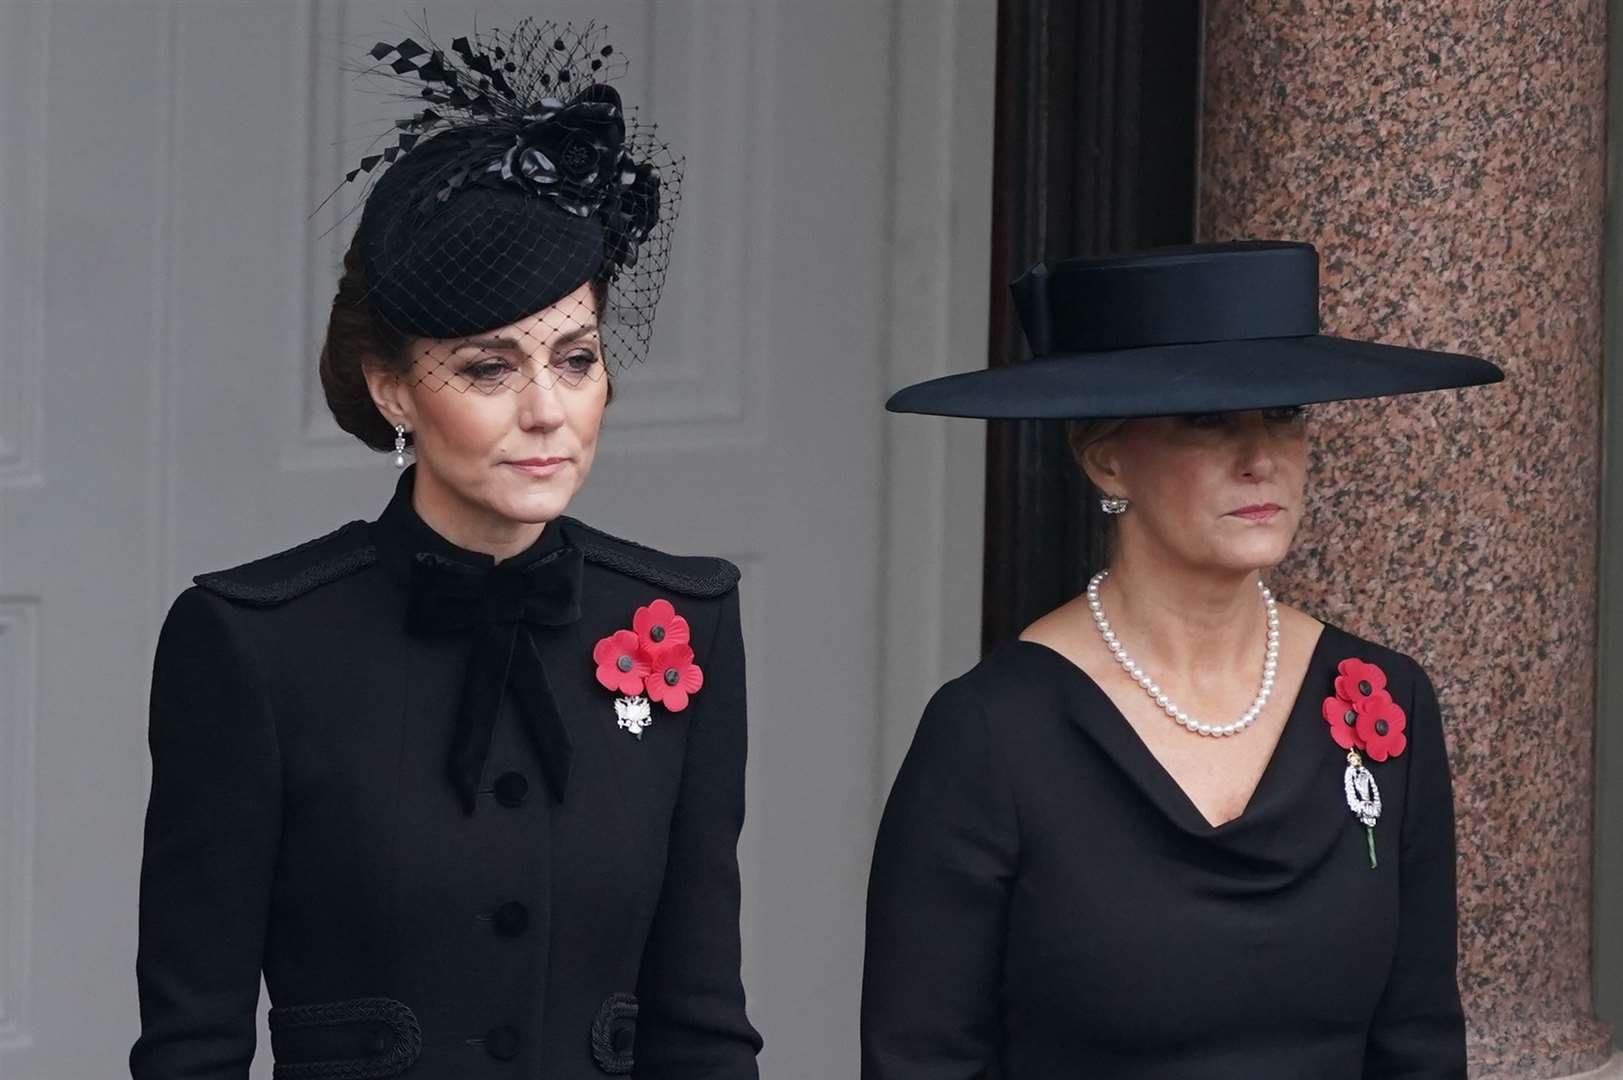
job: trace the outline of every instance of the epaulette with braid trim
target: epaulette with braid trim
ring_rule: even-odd
[[[724,558],[702,556],[676,556],[602,532],[575,519],[564,517],[565,536],[581,551],[586,562],[625,574],[669,591],[696,598],[712,598],[724,595],[736,587],[740,578],[739,568]]]
[[[271,607],[281,604],[371,565],[377,557],[364,521],[352,521],[333,532],[284,551],[228,569],[197,575],[193,580],[199,586],[225,598],[255,607]]]

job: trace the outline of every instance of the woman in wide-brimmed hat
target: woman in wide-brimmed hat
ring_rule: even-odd
[[[862,1022],[866,1080],[1044,1079],[1061,1076],[1259,1080],[1464,1077],[1464,1034],[1456,977],[1454,846],[1450,782],[1438,705],[1426,673],[1405,654],[1348,633],[1274,600],[1261,575],[1284,558],[1302,518],[1308,453],[1305,404],[1491,383],[1503,376],[1486,361],[1318,335],[1317,254],[1306,244],[1237,242],[1037,267],[1014,285],[1034,361],[912,385],[890,399],[891,410],[955,416],[1067,419],[1076,458],[1114,525],[1109,563],[1076,599],[1047,614],[934,695],[886,805],[872,867]]]

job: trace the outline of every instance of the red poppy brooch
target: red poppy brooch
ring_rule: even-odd
[[[1349,809],[1366,828],[1371,868],[1377,865],[1374,828],[1382,809],[1380,793],[1374,777],[1364,763],[1363,754],[1379,763],[1402,754],[1406,746],[1406,716],[1387,690],[1387,679],[1380,667],[1352,657],[1341,661],[1334,683],[1335,694],[1324,699],[1322,711],[1334,741],[1347,751],[1348,766],[1344,775],[1344,788]]]
[[[651,703],[659,703],[672,714],[686,709],[691,696],[703,686],[703,671],[694,661],[689,623],[668,600],[659,599],[636,610],[631,629],[622,629],[599,640],[593,650],[597,681],[607,689],[620,695],[614,703],[619,727],[640,739],[652,720]]]

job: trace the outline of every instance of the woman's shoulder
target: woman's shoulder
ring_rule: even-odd
[[[376,562],[377,554],[365,522],[357,520],[348,523],[329,533],[278,552],[225,569],[196,575],[193,579],[196,589],[239,605],[255,608],[276,607],[362,570]]]
[[[566,541],[579,550],[587,565],[641,587],[649,586],[688,598],[702,600],[717,599],[732,593],[740,579],[740,570],[735,564],[721,557],[672,554],[641,543],[613,535],[570,517],[560,519]]]
[[[1045,645],[1022,639],[1011,639],[992,648],[971,668],[942,685],[932,698],[931,706],[936,712],[973,713],[992,729],[1030,728],[1038,717],[1067,715],[1073,711],[1077,699],[1075,680],[1087,678],[1070,660]]]
[[[376,554],[363,521],[354,521],[326,534],[283,550],[224,569],[199,574],[173,600],[165,616],[159,635],[158,653],[190,662],[204,656],[216,663],[263,631],[286,632],[287,622],[271,617],[266,613],[364,570],[376,562]],[[295,616],[312,626],[330,614],[331,608],[321,605],[307,616]]]
[[[1401,702],[1412,702],[1418,699],[1434,700],[1435,694],[1431,678],[1425,667],[1406,649],[1376,641],[1344,628],[1328,620],[1319,618],[1324,627],[1319,647],[1330,665],[1339,672],[1350,661],[1373,665],[1387,681],[1388,690]]]

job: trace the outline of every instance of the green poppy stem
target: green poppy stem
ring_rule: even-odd
[[[1366,826],[1370,866],[1373,870],[1378,865],[1376,856],[1375,837],[1373,826]]]

